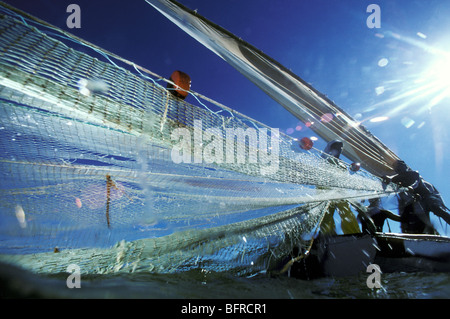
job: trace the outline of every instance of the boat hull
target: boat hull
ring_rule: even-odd
[[[293,265],[290,271],[291,276],[303,279],[313,279],[319,277],[331,276],[335,277],[355,275],[361,272],[366,272],[369,264],[377,264],[383,273],[400,272],[450,272],[450,238],[442,236],[413,234],[378,233],[374,235],[363,234],[343,235],[328,237],[320,237],[316,239],[309,255]]]
[[[415,272],[419,271],[432,272],[450,272],[450,238],[441,236],[431,235],[401,234],[378,234],[376,237],[380,250],[377,254],[374,263],[378,264],[384,272]]]

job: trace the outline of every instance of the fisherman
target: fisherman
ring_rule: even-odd
[[[381,207],[381,198],[373,198],[369,200],[369,207],[362,206],[356,207],[359,212],[358,219],[361,224],[362,232],[365,233],[373,234],[376,232],[382,232],[384,225],[386,219],[389,219],[400,222],[401,220],[401,216],[395,214],[390,211],[386,210]]]
[[[449,209],[446,207],[440,194],[434,186],[423,179],[417,171],[413,171],[404,161],[399,160],[395,163],[394,168],[396,175],[390,177],[385,176],[382,181],[387,184],[392,182],[407,189],[405,192],[399,194],[399,211],[401,218],[401,228],[404,233],[413,233],[438,234],[431,222],[429,214],[431,211],[437,216],[443,219],[448,224],[450,224],[450,218]]]
[[[327,159],[327,161],[345,170],[348,168],[345,165],[339,158],[343,150],[343,142],[339,140],[331,140],[326,146],[321,157]]]
[[[360,233],[358,222],[350,207],[349,202],[345,200],[331,203],[323,218],[320,228],[320,234],[325,235],[336,235],[336,228],[334,218],[334,214],[337,208],[341,221],[341,229],[344,234],[349,234]],[[322,157],[327,159],[331,163],[347,171],[345,164],[340,161],[339,158],[343,150],[343,142],[339,140],[332,140],[327,145],[324,150]]]

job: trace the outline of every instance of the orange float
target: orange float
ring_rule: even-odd
[[[304,137],[300,140],[299,144],[302,149],[306,150],[310,150],[313,146],[313,142],[310,138],[306,137]]]
[[[191,80],[188,74],[185,73],[177,70],[178,71],[174,71],[170,77],[170,81],[174,83],[175,84],[168,83],[167,87],[173,95],[184,100],[187,96],[190,89],[191,84]]]

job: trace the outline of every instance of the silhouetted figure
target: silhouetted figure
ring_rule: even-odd
[[[381,198],[374,198],[369,200],[369,207],[357,207],[357,209],[360,213],[358,215],[358,220],[360,221],[363,234],[364,233],[373,234],[376,232],[382,232],[384,225],[386,219],[389,219],[400,222],[401,221],[401,217],[381,207]]]
[[[392,182],[398,184],[399,186],[407,188],[407,191],[399,194],[399,211],[401,218],[401,228],[404,233],[413,233],[438,234],[431,222],[429,214],[431,212],[443,219],[448,224],[450,224],[450,218],[449,209],[446,207],[440,194],[434,186],[423,179],[418,172],[411,169],[402,161],[397,161],[394,168],[396,175],[384,178],[385,183]]]

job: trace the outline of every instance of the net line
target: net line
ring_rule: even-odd
[[[332,165],[313,152],[299,152],[292,149],[294,140],[235,111],[215,103],[220,109],[215,113],[202,102],[200,107],[174,97],[155,80],[133,64],[135,73],[108,60],[103,61],[76,50],[52,36],[40,31],[44,25],[32,26],[30,20],[4,11],[0,18],[0,171],[3,177],[0,189],[0,253],[21,255],[58,249],[100,249],[124,240],[130,245],[155,241],[167,243],[167,236],[173,236],[180,245],[184,240],[187,232],[197,239],[225,228],[231,233],[236,232],[230,239],[212,238],[208,245],[213,260],[219,252],[242,244],[242,236],[255,239],[255,251],[267,250],[261,241],[267,242],[275,230],[279,239],[292,232],[307,233],[312,229],[305,221],[323,211],[317,208],[330,201],[344,199],[361,199],[388,195],[396,190],[383,188],[379,179],[366,172],[351,174]],[[180,139],[173,139],[174,132],[190,134],[193,140],[182,149],[190,156],[188,161],[175,163],[173,154],[180,146]],[[80,80],[98,87],[85,94],[80,90]],[[199,258],[194,248],[183,261]],[[203,149],[195,143],[196,133],[207,139],[200,138]],[[253,229],[240,228],[241,223],[254,223]],[[279,214],[291,216],[274,221],[270,218]],[[155,258],[150,250],[146,250],[146,258]],[[227,132],[235,133],[232,138],[227,138]],[[271,157],[278,146],[278,155]],[[227,162],[226,157],[229,153],[232,160]],[[264,137],[265,148],[260,147]],[[172,257],[166,257],[179,266]]]
[[[241,73],[302,122],[313,121],[318,124],[309,126],[317,134],[326,140],[331,140],[337,137],[344,140],[345,147],[342,153],[355,162],[360,162],[362,167],[377,176],[389,175],[393,173],[393,166],[398,157],[381,142],[359,123],[355,122],[346,112],[338,107],[324,95],[279,63],[257,48],[194,11],[173,0],[146,0],[146,2],[157,10],[189,35],[223,59]],[[325,114],[333,116],[333,121],[318,121]]]

